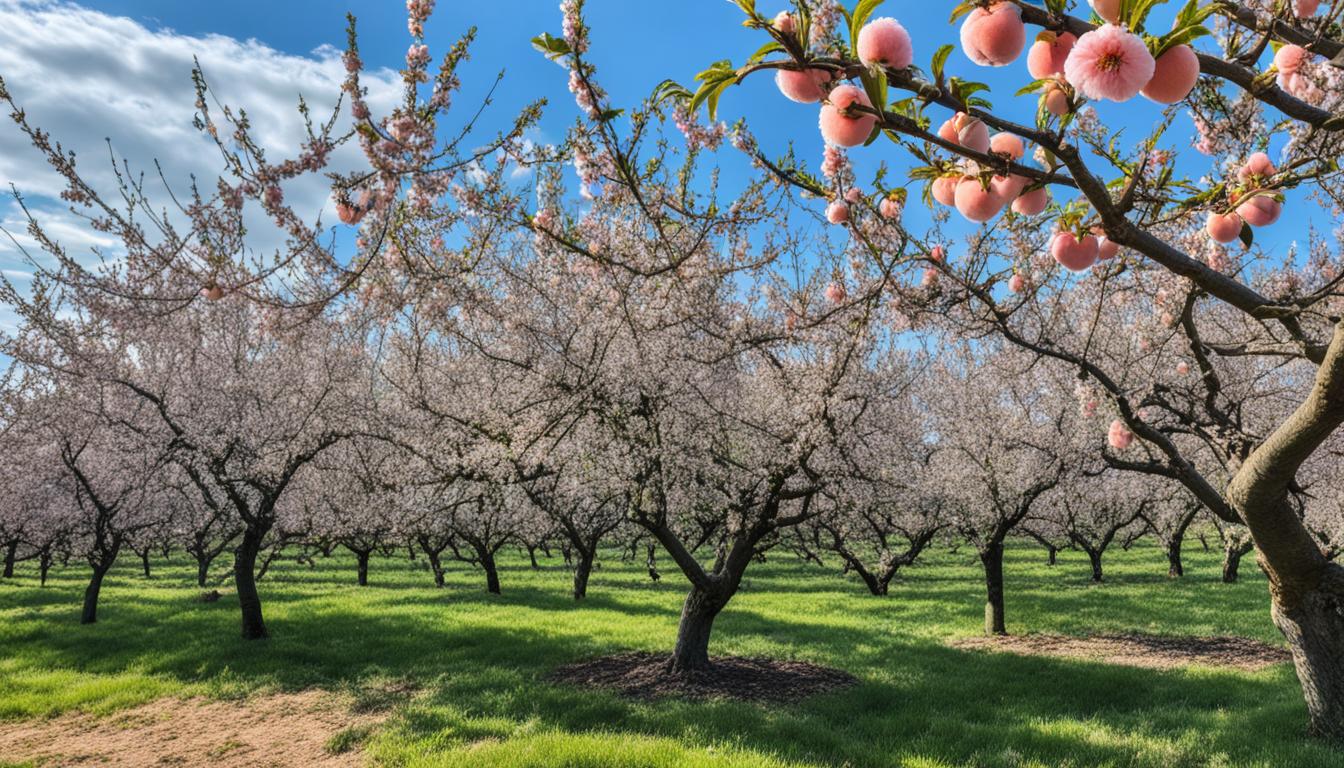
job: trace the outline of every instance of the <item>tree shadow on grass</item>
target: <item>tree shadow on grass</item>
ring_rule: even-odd
[[[862,681],[857,687],[784,706],[721,701],[629,701],[605,692],[547,682],[552,669],[571,661],[630,650],[670,650],[684,585],[671,577],[652,589],[626,590],[641,581],[639,570],[609,571],[587,601],[575,604],[564,592],[561,574],[517,571],[517,586],[499,597],[476,590],[470,572],[456,572],[448,589],[436,590],[417,573],[389,574],[388,583],[364,588],[295,579],[262,588],[273,638],[255,643],[238,639],[236,599],[201,604],[189,598],[197,589],[180,573],[147,583],[123,569],[109,582],[103,622],[86,628],[75,623],[83,574],[64,573],[45,592],[35,588],[0,591],[0,615],[19,618],[0,630],[0,642],[22,668],[109,676],[130,670],[194,685],[242,690],[358,687],[389,679],[415,681],[421,694],[395,716],[385,750],[451,751],[482,739],[498,739],[501,750],[543,732],[663,737],[696,746],[731,744],[754,753],[814,765],[898,765],[919,757],[934,765],[1250,765],[1339,766],[1342,755],[1300,737],[1306,716],[1291,669],[1285,665],[1254,674],[1201,669],[1150,671],[1090,662],[951,649],[942,644],[947,627],[975,628],[978,622],[978,586],[971,579],[917,581],[885,600],[807,581],[811,572],[767,567],[717,621],[711,653],[802,659],[846,670]],[[1049,576],[1020,579],[1031,594],[1009,598],[1026,616],[1070,607],[1050,593]],[[1107,594],[1109,608],[1132,619],[1143,615],[1140,595]],[[812,589],[780,589],[785,578]],[[807,593],[797,601],[779,598],[781,592]]]

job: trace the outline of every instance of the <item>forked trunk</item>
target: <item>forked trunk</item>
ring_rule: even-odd
[[[978,553],[984,569],[987,594],[987,600],[985,608],[985,634],[1006,635],[1006,629],[1004,613],[1003,541],[993,541]]]
[[[667,671],[677,674],[708,669],[710,665],[708,647],[714,620],[726,604],[731,594],[722,595],[709,592],[694,586],[683,604],[675,648],[667,664]]]
[[[1091,576],[1091,580],[1095,583],[1100,583],[1103,581],[1102,558],[1102,554],[1100,551],[1090,550],[1087,553],[1089,557],[1092,571]]]
[[[235,554],[234,575],[241,613],[242,637],[249,640],[266,638],[268,633],[263,619],[262,608],[256,584],[255,568],[262,541],[263,533],[250,528],[245,531]]]
[[[1309,713],[1311,734],[1344,744],[1344,567],[1329,562],[1320,583],[1289,606],[1280,605],[1279,599],[1273,600],[1272,613],[1273,619],[1288,641]]]

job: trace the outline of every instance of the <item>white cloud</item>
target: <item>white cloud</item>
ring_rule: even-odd
[[[243,41],[219,35],[189,36],[55,0],[0,0],[0,74],[29,119],[78,156],[81,173],[101,191],[116,193],[106,140],[137,171],[154,180],[156,159],[175,192],[185,193],[193,175],[209,190],[224,167],[215,145],[192,126],[195,97],[190,73],[196,58],[220,102],[246,110],[254,127],[254,136],[276,159],[292,157],[306,135],[297,106],[301,94],[319,121],[330,115],[345,73],[337,50],[327,45],[304,56],[280,52],[256,40]],[[0,184],[17,186],[43,222],[75,255],[109,244],[74,217],[55,198],[63,183],[7,118],[0,125]],[[286,198],[301,212],[315,215],[328,203],[329,189],[319,174],[285,187]],[[400,96],[398,74],[383,69],[364,76],[375,114],[383,113]],[[0,202],[0,223],[22,240],[25,226],[15,203]],[[0,238],[0,269],[22,268],[18,251],[7,238]],[[339,150],[332,165],[340,170],[356,163],[354,146]],[[162,186],[155,181],[146,187],[159,206],[168,204]],[[265,250],[279,243],[261,235],[254,247]]]

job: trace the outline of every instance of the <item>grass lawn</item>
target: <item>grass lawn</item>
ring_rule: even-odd
[[[710,653],[803,659],[848,670],[862,681],[859,687],[781,707],[729,702],[633,701],[545,682],[548,671],[570,660],[626,650],[670,650],[685,582],[666,560],[662,582],[650,583],[641,567],[607,559],[593,577],[586,602],[576,605],[567,593],[569,575],[556,558],[533,572],[522,558],[508,557],[501,570],[503,596],[488,595],[480,572],[456,568],[445,589],[435,590],[428,572],[402,558],[373,561],[369,587],[356,587],[353,558],[333,557],[313,569],[284,563],[260,582],[271,640],[239,640],[236,600],[195,603],[194,571],[184,561],[159,566],[148,581],[129,557],[105,583],[97,626],[77,624],[86,568],[55,569],[47,588],[38,588],[35,565],[24,563],[15,579],[0,581],[0,720],[35,718],[72,710],[102,713],[169,695],[243,696],[251,692],[324,688],[371,696],[391,683],[411,681],[420,692],[367,740],[366,753],[376,764],[416,766],[1249,766],[1344,766],[1344,754],[1304,738],[1305,710],[1290,664],[1254,673],[1206,668],[1154,671],[1087,662],[951,649],[947,639],[977,633],[982,623],[983,586],[973,552],[936,553],[905,573],[886,598],[870,597],[858,582],[780,554],[750,568],[743,589],[717,621]],[[1058,566],[1046,567],[1041,549],[1012,548],[1006,561],[1009,632],[1079,633],[1125,631],[1180,635],[1234,635],[1281,643],[1269,617],[1265,582],[1248,557],[1240,585],[1219,584],[1219,556],[1189,542],[1186,578],[1169,581],[1162,552],[1146,545],[1107,556],[1107,584],[1091,585],[1085,555],[1063,551]]]

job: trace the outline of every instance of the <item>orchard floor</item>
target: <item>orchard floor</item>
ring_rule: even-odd
[[[353,560],[337,556],[310,568],[283,563],[261,583],[271,640],[249,643],[238,638],[236,601],[228,591],[218,603],[201,603],[186,562],[160,563],[149,580],[128,559],[105,583],[98,625],[77,624],[86,569],[71,565],[40,589],[31,562],[0,584],[0,734],[65,722],[108,723],[144,707],[229,705],[200,727],[226,730],[233,715],[289,695],[328,696],[345,702],[348,723],[377,722],[371,727],[349,727],[317,741],[348,765],[352,749],[365,764],[401,766],[1096,766],[1322,767],[1344,765],[1344,754],[1304,737],[1305,709],[1289,663],[1254,671],[1202,666],[1144,669],[1087,660],[993,652],[949,645],[977,633],[983,618],[981,576],[972,552],[938,553],[905,573],[886,598],[871,597],[856,580],[777,554],[749,569],[743,590],[716,622],[711,653],[805,661],[844,670],[860,680],[856,687],[784,705],[723,701],[637,700],[549,681],[558,666],[610,653],[670,650],[685,583],[666,561],[662,582],[650,583],[640,566],[605,560],[581,605],[567,596],[569,573],[554,559],[533,572],[522,558],[510,557],[501,573],[503,596],[486,594],[480,573],[458,567],[443,590],[433,588],[428,572],[402,558],[374,561],[368,588],[355,587]],[[1007,563],[1008,624],[1012,633],[1238,636],[1282,646],[1268,615],[1266,585],[1248,557],[1240,584],[1219,583],[1218,556],[1191,541],[1184,579],[1168,580],[1163,554],[1148,545],[1107,556],[1107,583],[1091,585],[1085,557],[1067,552],[1050,568],[1039,548],[1014,547]],[[22,755],[0,753],[0,765],[46,765]],[[141,739],[164,738],[161,727]]]

